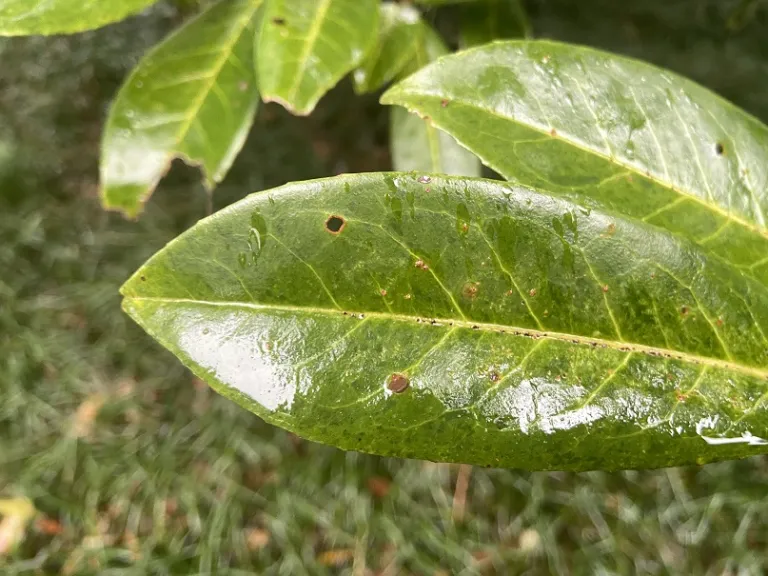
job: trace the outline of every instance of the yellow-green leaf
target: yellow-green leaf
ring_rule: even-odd
[[[0,0],[0,35],[7,36],[73,33],[101,27],[121,20],[144,9],[158,0],[92,0],[88,2],[81,0]]]
[[[101,172],[101,199],[106,208],[119,210],[131,217],[136,217],[175,157],[202,169],[208,189],[223,179],[243,144],[253,121],[259,99],[254,77],[252,49],[256,14],[262,0],[222,0],[183,26],[142,60],[123,85],[110,111],[102,143]]]
[[[211,386],[273,423],[305,437],[347,449],[394,456],[532,469],[638,468],[698,463],[768,452],[768,288],[674,234],[655,226],[505,183],[467,178],[394,173],[345,176],[291,185],[253,195],[197,224],[152,258],[123,286],[124,310]]]
[[[263,100],[278,102],[295,114],[304,115],[311,113],[320,98],[344,76],[362,62],[375,41],[378,22],[378,0],[268,0],[260,32],[256,40],[257,75]]]
[[[399,104],[421,115],[429,115],[436,127],[445,130],[508,179],[577,200],[583,206],[601,208],[636,218],[689,239],[768,286],[768,127],[711,92],[684,78],[638,61],[587,48],[546,41],[512,41],[495,43],[443,58],[393,87],[382,99],[384,103]]]
[[[386,2],[381,5],[381,16],[376,43],[361,67],[355,70],[353,77],[355,89],[358,93],[372,92],[382,87],[411,65],[422,41],[422,36],[425,29],[420,17],[418,10],[407,4],[398,4]]]

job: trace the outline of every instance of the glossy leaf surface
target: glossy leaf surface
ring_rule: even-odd
[[[395,173],[346,176],[288,186],[254,195],[204,220],[153,257],[123,286],[124,310],[211,386],[273,423],[312,440],[377,454],[530,469],[571,469],[653,467],[740,457],[768,450],[768,289],[667,231],[507,184],[484,180]]]
[[[266,5],[260,33],[256,40],[259,86],[264,100],[278,102],[295,114],[306,115],[311,113],[319,99],[343,77],[361,63],[375,41],[378,24],[378,0],[270,0]]]
[[[631,216],[689,238],[746,273],[768,285],[768,127],[697,84],[644,63],[587,48],[544,41],[511,41],[495,43],[446,57],[411,76],[385,94],[382,102],[401,105],[419,114],[430,116],[436,126],[448,132],[508,179],[577,200],[581,205],[598,207]]]
[[[481,166],[478,158],[459,144],[453,137],[437,129],[428,121],[408,112],[403,108],[398,107],[391,110],[390,120],[391,126],[390,144],[393,168],[399,171],[419,171],[440,173],[452,175],[479,176],[481,172]],[[447,53],[448,49],[435,31],[424,22],[424,28],[420,35],[420,41],[413,59],[406,71],[415,71]]]
[[[362,65],[354,73],[353,77],[355,89],[358,93],[372,92],[382,87],[411,65],[420,47],[425,29],[418,11],[410,5],[386,2],[381,5],[381,16],[376,40],[373,48]]]
[[[523,38],[531,35],[531,28],[521,0],[484,0],[467,5],[463,9],[460,25],[460,43],[463,49],[488,43],[494,40],[505,39]]]
[[[0,0],[0,35],[6,36],[73,33],[101,27],[121,20],[155,3],[158,0],[92,0],[84,2],[83,0]]]
[[[253,121],[259,100],[253,69],[253,43],[254,19],[262,0],[222,0],[182,27],[141,61],[121,89],[111,109],[102,143],[101,171],[102,201],[106,208],[119,210],[131,217],[137,216],[174,158],[181,158],[187,163],[201,167],[209,190],[223,179],[243,144]]]

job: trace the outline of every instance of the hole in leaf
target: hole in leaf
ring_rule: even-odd
[[[344,227],[346,223],[344,219],[340,216],[332,215],[327,220],[325,224],[326,229],[333,234],[339,234]]]
[[[723,144],[719,142],[717,142],[715,148],[717,155],[721,156],[724,154],[725,150]]]

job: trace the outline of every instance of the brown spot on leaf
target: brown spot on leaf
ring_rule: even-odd
[[[716,321],[716,325],[719,327],[723,326],[724,322],[722,318],[718,318]]]
[[[390,376],[388,384],[388,389],[395,393],[400,393],[407,389],[409,385],[409,380],[404,374],[395,373]]]
[[[383,297],[387,295],[387,290],[381,288],[379,292],[382,297]]]
[[[683,402],[687,400],[688,396],[681,391],[677,389],[675,391],[675,396],[678,402]]]
[[[140,278],[141,281],[146,281],[146,277],[142,275]]]
[[[447,99],[443,99],[442,101],[441,99],[441,106],[444,108],[448,106],[449,102]]]
[[[552,128],[550,131],[550,135],[553,137],[555,137],[557,136],[557,132],[555,128]]]
[[[479,282],[469,282],[464,285],[462,292],[463,296],[468,299],[473,299],[477,296],[479,289]]]
[[[689,310],[688,306],[683,305],[681,308],[681,313],[683,316],[687,316],[689,312]]]
[[[275,25],[282,26],[286,24],[286,20],[284,18],[280,17],[274,17],[272,20],[272,21]]]
[[[409,300],[413,297],[412,296],[411,294],[405,294],[404,297],[404,299]]]
[[[429,266],[422,260],[420,259],[415,262],[415,267],[420,269],[423,270],[429,270]]]
[[[495,370],[490,370],[488,373],[488,378],[489,378],[491,382],[497,382],[500,380],[500,376],[498,372]]]
[[[722,143],[718,142],[717,141],[715,148],[716,154],[720,156],[724,155],[725,151],[724,145]]]
[[[340,234],[346,224],[345,218],[336,215],[332,215],[325,221],[325,226],[327,231],[333,234]]]
[[[610,223],[608,227],[607,232],[609,236],[613,236],[615,234],[616,230],[616,226],[614,223]]]
[[[529,291],[530,298],[531,297],[535,297],[537,294],[537,290],[538,289],[534,288]]]
[[[603,285],[602,287],[602,291],[605,293],[607,293],[609,290],[609,286],[607,285]]]

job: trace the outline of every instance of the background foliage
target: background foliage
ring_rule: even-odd
[[[207,199],[193,171],[177,165],[138,224],[101,212],[96,195],[98,144],[107,105],[125,74],[151,45],[182,20],[184,8],[163,2],[144,15],[110,28],[73,37],[1,39],[0,45],[0,245],[0,403],[0,498],[30,498],[38,510],[19,549],[3,551],[0,568],[7,574],[397,574],[614,573],[759,574],[768,569],[768,496],[768,458],[655,472],[565,474],[472,469],[371,457],[310,444],[270,427],[200,384],[119,312],[118,286],[142,261],[205,214]],[[589,44],[646,59],[694,78],[768,122],[768,5],[750,0],[584,0],[531,0],[527,6],[535,35]],[[377,105],[377,94],[357,98],[346,80],[307,118],[294,118],[275,104],[264,105],[242,154],[213,198],[217,209],[257,189],[340,172],[388,169],[387,110]],[[451,8],[436,22],[449,38],[456,38],[456,14]]]

